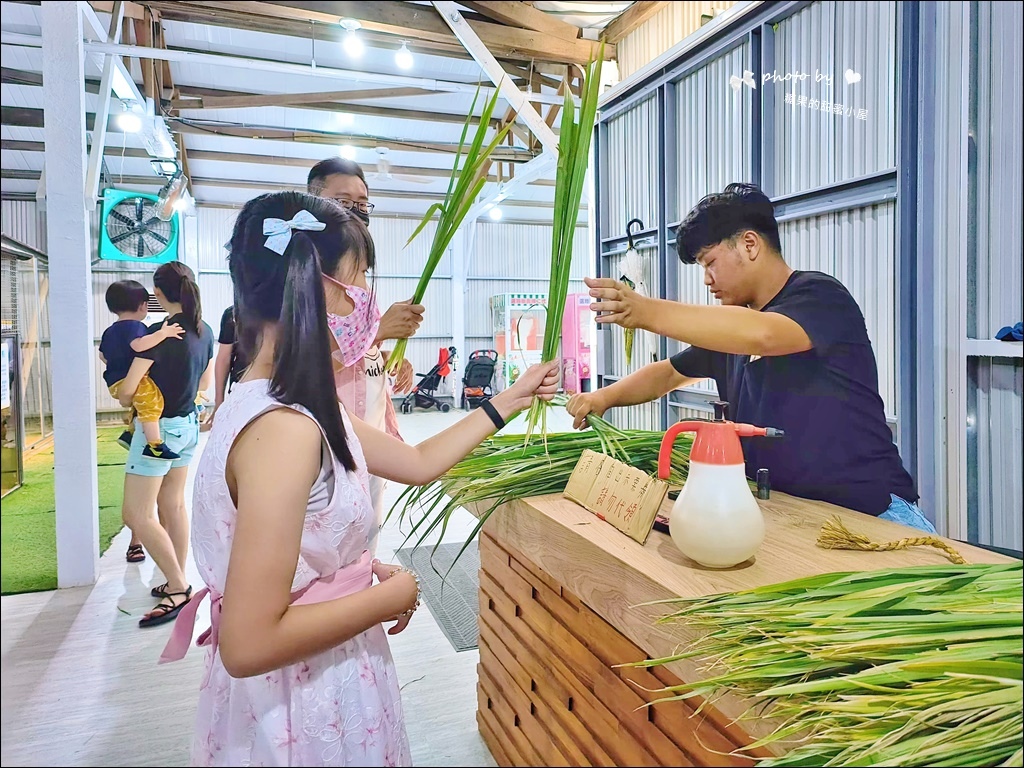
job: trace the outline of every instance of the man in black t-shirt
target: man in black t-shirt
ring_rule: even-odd
[[[784,438],[743,438],[747,477],[754,477],[758,469],[767,468],[773,488],[796,496],[821,500],[933,532],[934,528],[917,507],[918,494],[892,440],[878,388],[877,366],[862,312],[842,283],[824,273],[792,270],[783,259],[772,202],[755,185],[730,184],[723,193],[706,196],[677,229],[676,248],[683,263],[703,266],[706,284],[721,306],[690,305],[639,296],[624,283],[610,279],[587,280],[598,322],[644,329],[692,345],[670,359],[652,364],[606,388],[573,397],[567,407],[581,429],[588,413],[603,414],[608,408],[650,402],[674,390],[710,377],[716,381],[720,398],[730,402],[729,420],[784,430]]]

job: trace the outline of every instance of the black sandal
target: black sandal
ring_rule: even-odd
[[[151,589],[151,596],[158,598],[163,598],[168,596],[169,583],[166,582],[161,585],[156,586]]]
[[[126,561],[130,563],[138,563],[146,560],[146,555],[141,544],[129,545],[126,554]]]
[[[191,585],[185,592],[167,593],[156,607],[146,616],[139,620],[139,627],[144,628],[158,626],[174,620],[182,608],[190,602],[192,593]],[[180,604],[174,605],[173,599],[179,596],[186,598]],[[163,600],[170,600],[171,604],[164,603]]]

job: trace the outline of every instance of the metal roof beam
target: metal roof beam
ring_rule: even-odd
[[[557,156],[558,150],[558,137],[529,102],[528,95],[516,87],[500,64],[490,52],[485,44],[461,14],[456,4],[447,0],[433,0],[433,4],[443,19],[492,81],[498,88],[501,94],[517,112],[517,117],[525,123],[540,141],[545,150]]]

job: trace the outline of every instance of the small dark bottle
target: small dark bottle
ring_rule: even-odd
[[[757,499],[769,499],[771,489],[768,469],[762,468],[757,471],[756,479],[757,485]]]

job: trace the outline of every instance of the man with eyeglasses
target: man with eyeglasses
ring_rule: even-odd
[[[401,439],[384,364],[388,354],[379,347],[384,341],[413,337],[422,322],[424,307],[406,301],[393,304],[382,316],[376,339],[361,363],[345,369],[336,375],[336,385],[339,399],[351,413],[375,427]],[[307,190],[310,194],[333,199],[369,226],[374,205],[369,202],[368,189],[362,168],[353,161],[335,157],[321,161],[310,170],[307,181]],[[410,391],[413,385],[413,366],[405,359],[395,379],[395,391],[402,393]],[[371,476],[371,496],[378,518],[378,524],[382,521],[384,480]]]

